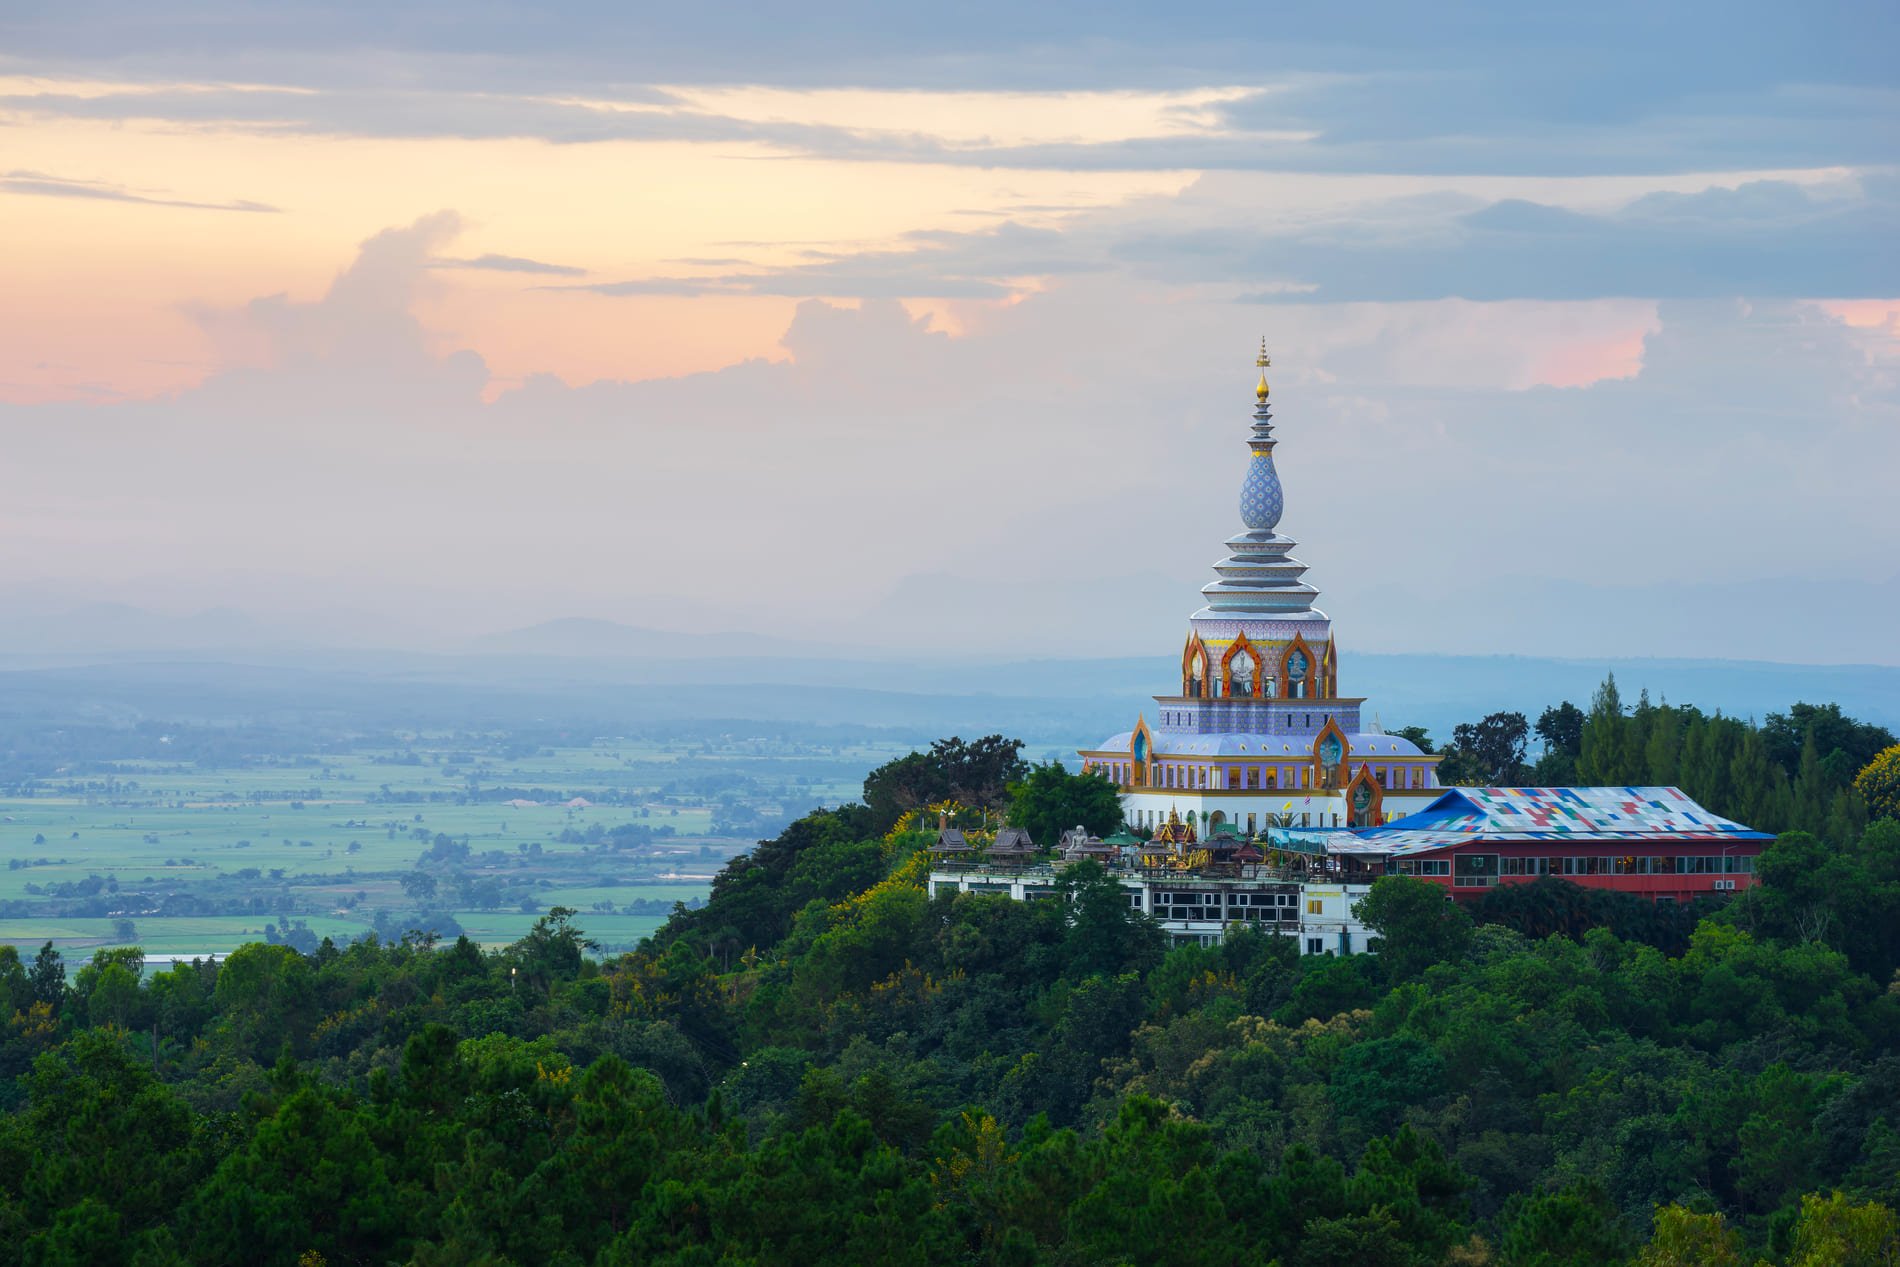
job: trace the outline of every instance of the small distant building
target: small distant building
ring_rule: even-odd
[[[1032,860],[1038,851],[1028,831],[1018,827],[1002,827],[985,853],[985,860],[1006,865],[1020,865]]]
[[[968,861],[974,852],[967,840],[963,831],[953,827],[941,827],[936,839],[929,847],[929,853],[935,857],[945,861],[958,862]]]

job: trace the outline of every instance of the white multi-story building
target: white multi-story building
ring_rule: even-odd
[[[1215,875],[1202,872],[1110,871],[1126,893],[1131,907],[1153,917],[1176,943],[1216,944],[1233,927],[1243,925],[1297,939],[1302,954],[1354,954],[1367,952],[1369,931],[1353,917],[1351,907],[1367,893],[1370,884],[1296,879],[1291,871],[1255,866],[1250,875]],[[980,866],[941,866],[930,870],[929,893],[987,893],[1023,901],[1053,900],[1058,897],[1058,864],[1009,869]]]

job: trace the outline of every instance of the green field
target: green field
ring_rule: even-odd
[[[266,920],[261,917],[208,916],[183,918],[147,918],[136,921],[139,936],[128,944],[115,935],[112,918],[64,918],[56,921],[0,919],[0,943],[13,943],[29,951],[50,939],[69,959],[82,958],[94,948],[136,944],[152,955],[178,955],[221,954],[240,944],[264,940]],[[331,936],[341,941],[365,931],[363,923],[315,916],[309,920],[310,928],[320,936]]]
[[[396,749],[265,759],[224,769],[143,759],[62,771],[0,799],[0,940],[32,948],[49,938],[65,952],[126,943],[118,920],[131,919],[135,941],[154,954],[227,952],[284,918],[339,941],[403,921],[420,904],[402,882],[422,862],[446,887],[429,904],[488,946],[514,941],[550,906],[575,907],[581,927],[606,948],[628,947],[657,928],[673,903],[704,900],[711,877],[730,857],[811,804],[855,799],[863,771],[896,751],[878,746],[808,750],[762,741],[647,743],[612,741],[507,756],[468,738],[416,735]],[[465,853],[466,862],[437,868],[423,856],[445,838]],[[458,902],[456,885],[488,881],[507,899]],[[602,848],[605,832],[640,831],[631,847]],[[177,914],[168,903],[180,893],[195,900],[195,913]],[[629,903],[662,904],[630,912]]]

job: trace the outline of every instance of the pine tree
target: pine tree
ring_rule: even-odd
[[[1677,711],[1665,705],[1655,711],[1655,715],[1650,721],[1649,733],[1644,748],[1645,781],[1652,786],[1676,786],[1680,777],[1680,758],[1682,739],[1682,721]]]
[[[1825,836],[1834,797],[1832,784],[1822,763],[1813,734],[1809,732],[1803,744],[1791,795],[1791,828]]]
[[[1593,695],[1591,708],[1584,727],[1578,770],[1580,781],[1586,785],[1615,785],[1621,783],[1621,755],[1624,745],[1624,730],[1627,721],[1612,672]]]
[[[1737,720],[1723,717],[1718,714],[1709,721],[1703,761],[1705,795],[1697,798],[1708,808],[1726,817],[1735,817],[1741,812],[1734,775],[1734,764],[1738,755],[1745,726]]]
[[[1740,740],[1730,764],[1730,781],[1733,787],[1732,803],[1744,824],[1759,830],[1777,834],[1786,828],[1787,808],[1786,776],[1768,758],[1766,746],[1758,729],[1749,726],[1741,728]],[[1737,817],[1736,812],[1724,816]]]
[[[48,939],[35,957],[29,976],[34,1000],[49,1004],[56,1013],[64,1002],[67,988],[63,958]]]
[[[1846,849],[1857,845],[1868,823],[1867,805],[1854,788],[1848,787],[1835,791],[1822,837],[1837,848]]]
[[[1707,757],[1709,742],[1707,720],[1697,711],[1692,711],[1683,725],[1679,750],[1677,785],[1693,799],[1713,809],[1709,799],[1710,781],[1707,768]]]

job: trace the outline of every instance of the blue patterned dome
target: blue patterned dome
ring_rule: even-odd
[[[1270,452],[1256,452],[1250,461],[1241,491],[1239,505],[1243,521],[1248,529],[1256,531],[1271,531],[1278,525],[1284,506],[1282,487]]]

